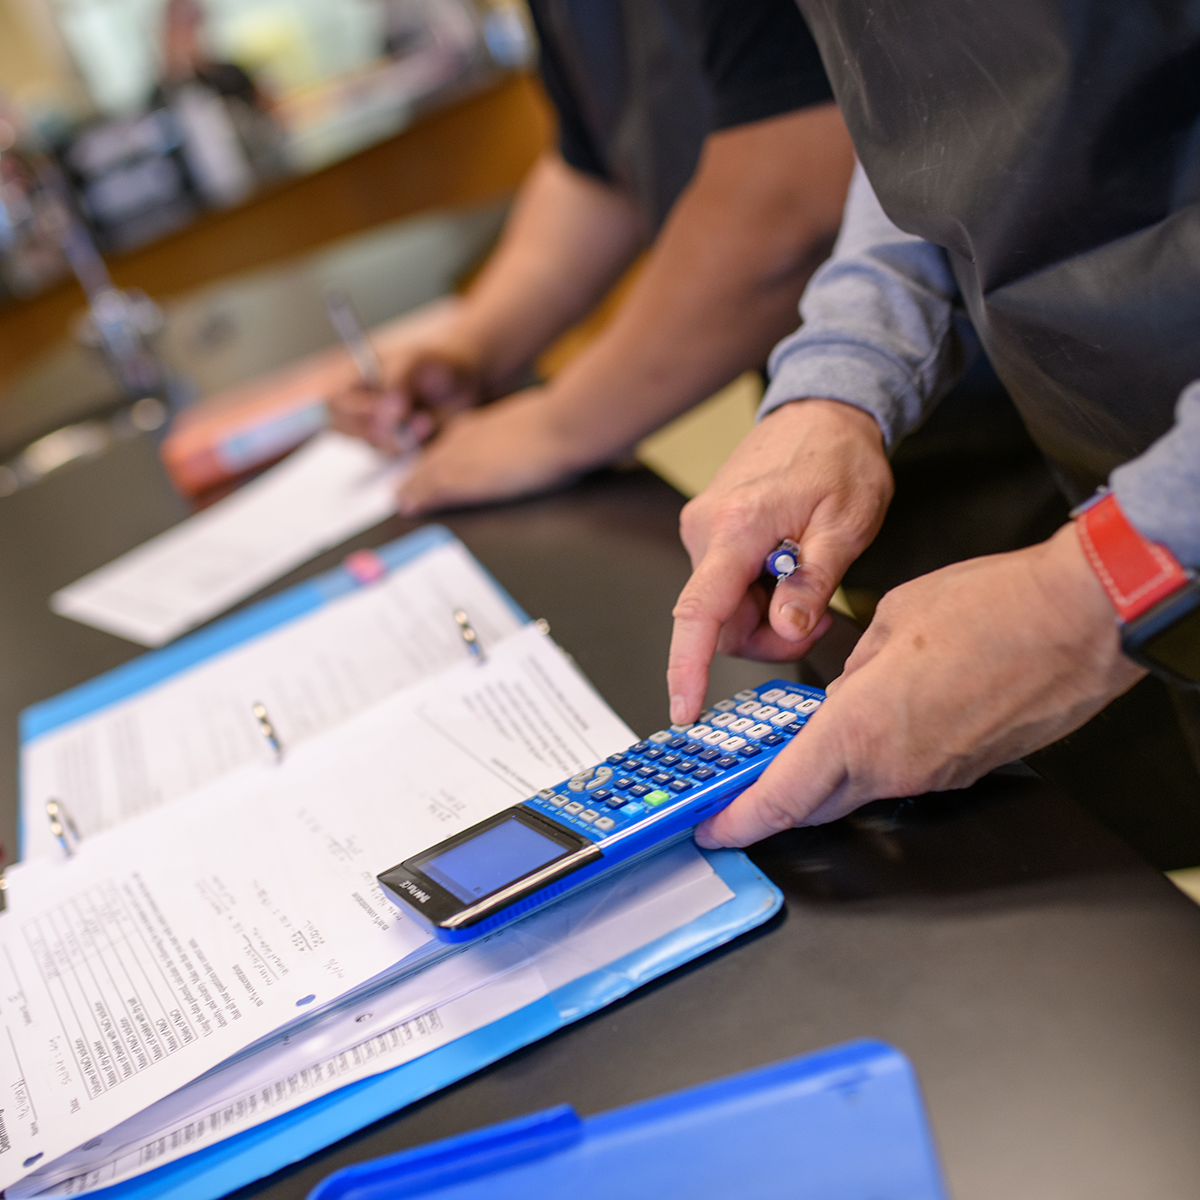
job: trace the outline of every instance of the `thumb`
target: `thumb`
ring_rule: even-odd
[[[812,525],[799,542],[799,563],[795,572],[777,583],[772,596],[768,618],[772,628],[783,640],[799,642],[810,636],[825,613],[833,594],[846,570],[857,555],[857,547],[833,531],[813,529]]]

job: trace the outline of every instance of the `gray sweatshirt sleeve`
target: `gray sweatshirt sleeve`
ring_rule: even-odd
[[[1180,562],[1190,567],[1200,567],[1200,383],[1200,379],[1187,387],[1177,401],[1175,425],[1139,456],[1115,469],[1110,476],[1110,482],[1124,513],[1143,536],[1167,546]]]
[[[841,400],[871,413],[880,425],[889,451],[921,422],[964,371],[978,344],[958,301],[959,295],[947,256],[940,247],[898,229],[884,213],[860,165],[853,175],[841,231],[831,258],[813,276],[799,306],[804,325],[774,348],[769,365],[771,382],[759,411],[759,419],[790,401],[818,397]]]

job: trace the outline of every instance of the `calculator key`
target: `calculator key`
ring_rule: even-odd
[[[622,790],[626,790],[634,785],[635,780],[627,776],[623,776],[613,781],[613,787]]]
[[[720,752],[711,748],[704,748],[697,756],[701,761],[710,763],[720,757]]]
[[[672,777],[669,773],[659,772],[652,777],[652,782],[660,786],[666,786],[671,782]]]
[[[763,723],[757,723],[752,725],[746,732],[748,737],[760,738],[772,732],[772,728],[769,724]]]
[[[727,727],[731,733],[738,734],[742,733],[750,729],[756,722],[744,717],[734,721]]]
[[[712,727],[704,724],[696,724],[689,732],[689,736],[695,740],[702,740],[711,733],[713,732]]]
[[[705,781],[716,776],[719,773],[711,767],[704,766],[697,769],[694,773],[694,778],[698,780]]]
[[[663,730],[651,734],[648,741],[658,744],[669,742],[673,735],[672,731],[668,730]]]
[[[731,755],[727,755],[718,759],[715,765],[723,769],[727,769],[737,764],[737,758]]]
[[[575,815],[582,812],[584,807],[582,804],[577,801],[572,801],[565,806],[564,811],[570,815]]]
[[[596,820],[599,815],[597,811],[589,808],[577,814],[580,821],[590,823]]]
[[[631,795],[640,798],[652,790],[644,784],[639,783],[633,785],[629,790]]]
[[[651,747],[651,743],[647,741],[640,741],[629,747],[630,751],[640,753]]]
[[[663,749],[653,748],[644,753],[643,757],[648,760],[656,760],[662,757],[664,753]]]
[[[609,808],[617,809],[621,808],[628,803],[628,798],[620,795],[611,795],[606,799],[606,803]]]
[[[810,714],[816,710],[822,703],[820,699],[813,697],[808,697],[796,705],[796,712],[802,714]]]
[[[802,702],[806,698],[800,693],[788,693],[779,700],[778,704],[782,708],[794,709],[796,705]]]
[[[671,797],[668,792],[660,790],[655,790],[648,793],[645,798],[645,804],[649,807],[657,807],[669,801]]]
[[[602,765],[597,768],[593,778],[585,784],[585,790],[591,792],[608,782],[612,777],[614,772],[610,766]]]
[[[755,692],[752,690],[744,690],[735,694],[734,699],[740,701],[747,702],[755,699]]]
[[[657,773],[657,768],[652,766],[645,766],[638,768],[636,773],[643,778],[647,778],[651,777]]]
[[[672,753],[664,756],[661,761],[661,765],[665,767],[676,767],[681,761],[679,754]]]
[[[622,816],[630,817],[638,815],[645,811],[645,805],[639,802],[632,802],[625,805],[621,810]]]
[[[612,791],[608,788],[601,787],[594,791],[591,796],[592,802],[608,801],[613,795]]]
[[[675,736],[666,744],[673,749],[678,749],[684,746],[687,742],[687,738],[677,731]]]
[[[730,736],[720,743],[720,747],[728,752],[737,751],[746,745],[746,739],[736,736]]]
[[[546,789],[541,789],[536,793],[537,797],[543,800],[550,800],[555,797],[556,793],[551,787]]]
[[[675,766],[676,772],[682,774],[688,774],[695,770],[700,764],[693,760],[683,760]]]
[[[728,735],[721,729],[717,729],[707,735],[703,740],[710,745],[715,745],[723,742]]]
[[[739,705],[735,711],[739,714],[745,716],[754,713],[760,705],[757,700],[751,700]]]
[[[722,713],[713,718],[712,725],[717,728],[723,728],[728,726],[736,719],[732,713]]]
[[[764,703],[773,704],[785,695],[784,689],[774,688],[760,694],[760,698]]]
[[[596,818],[593,826],[598,830],[606,832],[614,828],[617,823],[610,817],[603,816]]]
[[[694,741],[688,741],[681,751],[690,756],[694,756],[700,754],[703,749],[702,743]]]
[[[608,764],[616,765],[623,764],[626,760],[626,754],[618,753],[609,756],[606,760]]]
[[[752,757],[758,755],[762,750],[761,746],[754,744],[748,744],[739,748],[738,753],[744,757]]]
[[[671,731],[677,734],[685,734],[690,727],[690,724],[673,724],[669,727]]]
[[[557,794],[553,794],[547,802],[552,806],[556,808],[563,808],[569,801],[569,797]]]
[[[780,733],[771,733],[761,738],[762,744],[768,746],[777,746],[786,740]]]
[[[796,721],[796,717],[794,713],[788,712],[781,712],[770,719],[771,724],[778,727],[785,727],[790,725]]]
[[[727,699],[716,703],[713,707],[718,711],[723,712],[731,712],[735,707],[735,701]]]
[[[780,710],[776,707],[771,705],[764,705],[756,710],[755,715],[759,721],[766,721],[777,714]]]
[[[692,785],[690,781],[682,779],[675,779],[668,785],[675,793],[681,793],[690,789]]]

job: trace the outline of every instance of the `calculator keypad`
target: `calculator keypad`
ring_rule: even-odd
[[[572,777],[557,787],[544,789],[526,803],[599,842],[653,815],[659,809],[718,785],[725,773],[745,767],[765,751],[775,753],[800,730],[822,701],[817,695],[776,687],[744,690],[730,700],[722,700],[703,712],[699,723],[661,730]]]

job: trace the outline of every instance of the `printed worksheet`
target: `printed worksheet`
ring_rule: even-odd
[[[364,442],[327,430],[281,463],[227,497],[51,596],[52,611],[148,646],[160,646],[227,609],[315,555],[384,520],[395,511],[395,487],[412,463],[384,457]]]
[[[279,764],[255,763],[119,826],[84,840],[73,859],[45,857],[17,865],[8,872],[8,911],[0,917],[0,1088],[12,1100],[0,1107],[0,1188],[117,1126],[298,1017],[321,1011],[351,992],[429,954],[433,942],[385,898],[374,876],[398,861],[628,744],[634,737],[545,633],[532,624],[499,644],[483,663],[467,661],[344,722],[321,738],[302,743]]]
[[[272,754],[252,709],[262,703],[286,753],[387,697],[462,662],[468,654],[453,612],[466,610],[482,646],[491,649],[520,628],[520,618],[499,587],[459,541],[449,541],[429,549],[376,584],[348,593],[293,621],[118,702],[26,742],[21,749],[22,857],[59,852],[45,815],[47,799],[63,803],[85,837],[194,790],[249,764],[271,762]]]

